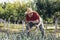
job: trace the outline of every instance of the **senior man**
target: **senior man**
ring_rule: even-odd
[[[30,8],[27,8],[27,11],[25,12],[26,16],[26,20],[27,26],[26,24],[27,35],[28,33],[28,36],[30,31],[33,26],[36,26],[37,29],[37,26],[40,30],[43,38],[44,34],[44,28],[43,21],[39,14],[37,13],[39,12],[34,11]]]

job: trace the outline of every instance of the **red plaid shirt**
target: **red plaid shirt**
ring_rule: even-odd
[[[26,16],[26,21],[34,21],[38,19],[39,21],[39,14],[36,12],[31,12],[33,13],[32,17],[29,17],[27,13]]]

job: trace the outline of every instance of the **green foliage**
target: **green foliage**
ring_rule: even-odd
[[[38,13],[44,18],[42,19],[48,20],[49,17],[49,19],[53,18],[53,15],[55,18],[55,15],[56,17],[55,12],[59,12],[60,10],[60,1],[59,0],[55,1],[43,0],[37,0],[37,3],[36,4]],[[58,16],[58,15],[57,14],[57,16]]]
[[[17,21],[18,19],[23,20],[25,16],[25,14],[24,14],[26,10],[26,4],[23,4],[22,7],[20,3],[16,3],[12,4],[10,3],[6,3],[3,5],[2,3],[3,6],[0,6],[0,18],[2,18],[8,20],[10,18],[11,21]],[[0,5],[1,5],[1,4],[0,4]]]
[[[60,36],[57,37],[56,35],[54,35],[54,33],[46,33],[46,37],[45,38],[42,38],[42,36],[41,33],[37,31],[37,32],[35,31],[30,33],[30,36],[27,36],[27,33],[26,32],[15,33],[14,31],[13,33],[9,33],[7,34],[7,33],[3,33],[3,36],[2,36],[2,33],[0,33],[0,38],[1,40],[4,39],[4,40],[60,40]],[[8,35],[8,34],[10,34]],[[38,32],[38,33],[37,33]]]
[[[26,3],[24,2],[22,3],[22,5],[18,2],[17,3],[16,2],[12,4],[11,3],[4,3],[4,4],[0,4],[0,18],[7,19],[8,20],[10,17],[11,21],[24,20],[25,19],[25,14],[24,14],[26,10],[27,7],[31,7],[33,10],[36,10],[44,20],[48,20],[49,21],[48,19],[52,19],[53,20],[53,17],[60,15],[60,12],[59,11],[60,11],[60,1],[58,0],[58,1],[51,1],[50,0],[48,1],[48,0],[34,0],[34,2],[32,2],[30,1]],[[59,14],[57,15],[57,13]],[[56,12],[57,12],[57,13]],[[59,12],[59,13],[58,12]]]

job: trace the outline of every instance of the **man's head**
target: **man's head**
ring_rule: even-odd
[[[32,12],[33,12],[32,8],[27,8],[27,10],[25,14],[28,14],[30,18],[33,14]]]
[[[27,8],[27,10],[25,14],[29,14],[33,11],[32,8]]]
[[[32,12],[32,8],[27,8],[27,12],[29,13]]]

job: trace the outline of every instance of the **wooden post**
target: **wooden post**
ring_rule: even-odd
[[[19,24],[20,20],[19,21],[18,19],[17,24]]]
[[[55,18],[55,34],[57,32],[58,22],[58,18]]]
[[[46,22],[46,31],[47,29],[47,20]]]
[[[24,33],[25,22],[26,21],[22,20],[22,30]]]
[[[10,27],[10,17],[8,20],[8,30]]]
[[[7,27],[6,20],[5,18],[4,23],[4,27]]]

